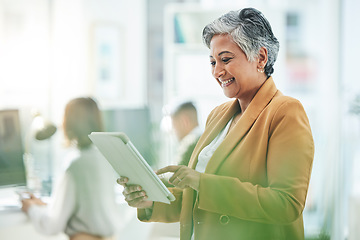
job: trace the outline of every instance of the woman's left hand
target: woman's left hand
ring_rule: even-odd
[[[200,173],[196,171],[195,170],[185,166],[171,165],[160,169],[156,172],[158,175],[169,172],[173,172],[174,173],[170,179],[168,181],[176,187],[184,189],[185,188],[190,187],[197,191],[199,191],[200,178]]]

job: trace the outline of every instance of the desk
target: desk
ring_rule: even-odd
[[[350,196],[349,203],[349,235],[348,239],[351,240],[356,240],[360,239],[360,227],[359,229],[360,223],[360,216],[359,218],[360,212],[360,194],[356,194],[358,195],[354,195]]]
[[[122,198],[118,202],[118,209],[115,210],[118,212],[118,221],[117,219],[118,226],[116,236],[116,240],[154,240],[152,239],[161,240],[179,240],[179,228],[178,223],[172,224],[148,223],[140,222],[137,218],[137,212],[135,208],[130,208]],[[53,236],[48,236],[38,233],[28,218],[26,214],[21,211],[20,205],[16,206],[18,199],[17,195],[8,195],[5,197],[0,191],[0,203],[3,203],[10,196],[13,198],[11,201],[13,205],[10,209],[0,210],[0,239],[3,240],[68,240],[68,237],[64,234],[60,234]]]
[[[7,189],[1,189],[0,194],[0,239],[3,240],[61,240],[66,240],[69,238],[64,234],[60,234],[53,236],[48,236],[40,234],[36,230],[33,226],[25,213],[21,211],[21,206],[20,202],[19,197],[16,193],[16,188],[9,188]]]
[[[41,234],[37,232],[27,217],[20,209],[11,209],[5,210],[0,211],[0,239],[3,240],[34,240],[68,240],[67,236],[63,234],[59,234],[54,236],[46,236]]]
[[[154,239],[159,240],[176,240],[180,238],[172,237],[180,232],[177,227],[173,227],[174,224],[148,223],[140,222],[136,217],[136,211],[137,210],[124,205],[118,206],[122,212],[122,215],[119,220],[119,226],[116,239],[121,240],[150,240]],[[38,233],[33,226],[26,215],[19,209],[14,209],[10,210],[6,210],[0,211],[0,240],[68,240],[68,237],[64,234],[60,234],[53,236],[48,236]],[[160,237],[160,233],[156,234],[157,238],[153,238],[153,228],[159,230],[158,225],[162,226],[162,230],[168,229],[164,232],[161,232],[162,236]],[[168,231],[173,228],[176,231]],[[166,235],[170,232],[169,236]]]

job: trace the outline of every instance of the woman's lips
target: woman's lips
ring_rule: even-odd
[[[234,80],[235,82],[235,78],[230,78],[232,79],[224,80],[219,80],[221,84],[222,87],[226,87],[230,85]]]

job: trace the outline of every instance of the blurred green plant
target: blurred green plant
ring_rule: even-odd
[[[308,237],[304,239],[306,240],[329,240],[331,239],[329,235],[325,233],[320,233],[319,236],[315,237]]]
[[[355,115],[360,115],[360,94],[358,95],[357,95],[352,103],[351,102],[350,109],[350,113],[357,114]]]

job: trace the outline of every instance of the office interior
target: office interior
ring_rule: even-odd
[[[0,110],[17,110],[19,114],[17,125],[20,130],[27,184],[45,198],[50,196],[54,182],[64,169],[62,160],[68,149],[64,147],[61,121],[65,104],[74,97],[89,96],[96,98],[103,113],[106,131],[125,131],[154,169],[170,164],[177,143],[172,133],[166,111],[171,104],[184,100],[192,100],[198,108],[201,127],[205,125],[206,118],[212,108],[228,100],[211,75],[207,49],[201,39],[201,29],[210,21],[229,11],[251,6],[260,9],[271,23],[275,35],[280,40],[280,50],[273,77],[278,88],[284,93],[300,100],[308,114],[315,142],[315,155],[309,191],[304,213],[305,239],[355,240],[360,238],[360,165],[360,83],[358,75],[358,59],[360,55],[359,0],[200,0],[131,0],[0,0]],[[19,186],[8,186],[0,187],[0,239],[68,239],[62,234],[50,237],[39,234],[20,210],[16,190]],[[176,223],[162,229],[161,233],[153,233],[155,224],[138,222],[135,210],[127,206],[118,187],[119,225],[117,239],[179,239]],[[34,131],[50,123],[57,128],[55,134],[43,140],[34,138]]]

